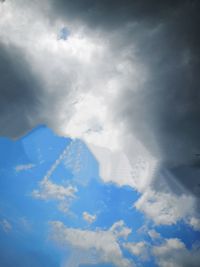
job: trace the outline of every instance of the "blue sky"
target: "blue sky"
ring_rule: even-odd
[[[124,186],[120,187],[112,182],[104,183],[99,174],[99,166],[97,161],[88,148],[82,141],[57,136],[48,128],[44,126],[39,126],[23,137],[18,140],[14,141],[4,138],[0,139],[1,154],[0,157],[0,167],[1,171],[0,180],[1,195],[0,204],[0,235],[1,257],[5,263],[3,266],[13,266],[18,263],[21,266],[42,266],[46,265],[51,266],[60,266],[64,259],[66,262],[70,253],[69,244],[64,248],[57,243],[51,238],[49,221],[60,221],[64,223],[65,227],[93,231],[97,231],[97,229],[107,230],[113,226],[116,222],[123,221],[125,226],[132,230],[124,242],[146,242],[151,246],[159,241],[152,240],[148,234],[148,230],[153,229],[161,234],[162,238],[177,238],[183,241],[190,250],[192,246],[200,238],[200,234],[184,224],[180,222],[172,226],[157,226],[141,212],[134,208],[134,203],[139,198],[140,194],[128,186]],[[63,201],[49,195],[45,199],[33,197],[32,192],[38,188],[41,181],[51,167],[63,152],[71,144],[70,153],[66,153],[52,173],[48,178],[51,182],[64,186],[72,185],[78,189],[74,198],[70,199],[67,210],[59,209],[59,203]],[[156,266],[154,257],[150,256],[142,261],[138,255],[134,255],[122,247],[121,250],[125,258],[133,260],[137,266]],[[96,217],[91,223],[83,218],[83,212],[85,212]],[[99,263],[96,265],[79,265],[82,266],[103,266],[108,267],[115,266],[111,263]],[[124,243],[123,236],[120,242]],[[79,170],[76,169],[79,162]]]

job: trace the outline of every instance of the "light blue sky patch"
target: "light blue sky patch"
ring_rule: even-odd
[[[70,34],[70,32],[67,27],[62,27],[59,32],[58,35],[58,40],[67,40]]]

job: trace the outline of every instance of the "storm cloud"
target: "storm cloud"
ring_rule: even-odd
[[[120,53],[120,49],[127,51],[127,57],[131,61],[134,55],[137,61],[145,66],[149,72],[148,76],[138,87],[133,83],[121,90],[119,100],[115,106],[120,119],[126,121],[128,131],[135,134],[149,151],[157,158],[161,159],[163,168],[167,168],[177,180],[194,193],[199,195],[200,158],[199,160],[200,142],[199,136],[200,128],[200,93],[199,88],[200,84],[198,71],[200,67],[199,55],[200,51],[199,27],[200,23],[199,12],[199,1],[153,1],[149,2],[145,1],[104,1],[74,1],[70,3],[65,1],[53,2],[57,15],[73,17],[86,23],[93,29],[102,30],[117,36],[114,43],[115,53]],[[134,50],[130,47],[134,43]]]
[[[128,88],[123,88],[120,95],[119,114],[122,120],[127,120],[127,124],[131,131],[137,134],[151,152],[157,156],[161,156],[162,160],[171,166],[179,164],[198,164],[198,154],[200,150],[199,131],[200,108],[199,101],[199,79],[198,75],[199,63],[199,23],[199,9],[200,5],[198,1],[91,1],[52,1],[52,9],[54,17],[59,16],[76,20],[88,25],[91,29],[109,32],[111,36],[109,40],[113,39],[118,42],[114,42],[110,44],[116,49],[115,53],[120,53],[120,49],[128,50],[127,55],[129,60],[133,59],[133,54],[137,61],[148,69],[149,75],[141,85],[137,89],[134,83]],[[134,44],[134,49],[131,50],[131,44]]]
[[[0,44],[0,74],[1,78],[0,83],[1,90],[0,105],[0,120],[1,128],[0,132],[2,136],[15,137],[24,132],[25,132],[35,126],[33,122],[33,118],[37,116],[39,112],[40,98],[38,91],[41,95],[41,90],[40,85],[36,77],[32,73],[29,65],[26,61],[23,51],[12,45],[7,46]]]
[[[150,154],[159,161],[159,166],[154,173],[155,178],[150,185],[157,200],[163,199],[162,194],[173,194],[177,197],[190,193],[195,199],[194,209],[199,205],[200,145],[199,133],[200,129],[200,93],[199,88],[200,50],[199,19],[200,3],[196,1],[97,1],[53,1],[34,2],[31,20],[37,13],[40,32],[35,38],[35,28],[26,28],[20,35],[30,34],[31,45],[26,39],[19,42],[16,32],[12,38],[12,30],[6,35],[5,30],[2,36],[4,44],[0,49],[1,64],[0,69],[2,73],[0,109],[1,135],[14,137],[19,136],[38,123],[46,123],[58,133],[67,134],[73,132],[74,123],[70,123],[70,131],[66,131],[64,124],[75,121],[78,126],[74,131],[90,134],[95,131],[94,140],[97,134],[110,127],[109,117],[117,132],[123,123],[124,130],[121,134],[121,148],[128,157],[130,162],[134,161],[135,142],[131,144],[132,136],[136,137]],[[83,40],[83,47],[76,46],[76,39],[68,51],[60,40],[52,37],[57,34],[55,30],[64,25],[68,27],[73,37],[73,31],[80,29],[80,40]],[[92,107],[99,118],[93,117],[73,117],[81,94],[89,94],[103,100],[96,104],[89,96],[86,104],[95,103]],[[107,94],[107,88],[111,83],[114,94]],[[109,116],[105,115],[102,110],[96,108],[102,105],[108,112]],[[114,132],[112,126],[105,134],[106,138],[99,136],[101,140],[107,139],[107,132]],[[5,49],[6,37],[11,44]],[[27,2],[22,0],[18,2],[27,7]],[[2,5],[9,5],[7,0]],[[41,37],[41,43],[36,44]],[[42,24],[46,24],[43,31]],[[87,36],[86,41],[82,36]],[[47,41],[51,36],[51,41]],[[88,53],[87,57],[82,57]]]

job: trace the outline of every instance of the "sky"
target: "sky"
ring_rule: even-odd
[[[199,59],[200,50],[199,19],[200,3],[196,0],[168,1],[122,0],[76,0],[72,1],[56,0],[33,1],[21,0],[0,0],[0,192],[0,258],[2,267],[26,266],[73,267],[198,267],[200,263],[200,145],[199,134],[200,130]]]

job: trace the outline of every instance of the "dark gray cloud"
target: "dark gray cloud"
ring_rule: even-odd
[[[193,193],[199,195],[200,160],[198,155],[200,151],[200,80],[199,76],[200,62],[200,32],[199,28],[200,22],[200,3],[196,1],[86,1],[52,1],[55,17],[60,16],[84,22],[92,29],[99,29],[110,33],[118,31],[119,33],[112,44],[116,54],[121,50],[129,48],[133,42],[136,56],[138,62],[146,66],[150,72],[149,78],[136,91],[131,88],[124,88],[121,92],[120,100],[117,104],[118,115],[122,120],[127,122],[128,129],[136,135],[154,156],[164,162],[161,168],[167,168],[174,177],[178,181]],[[133,52],[130,48],[129,60]]]
[[[155,157],[161,159],[162,163],[161,170],[166,169],[173,175],[175,180],[179,182],[192,192],[199,196],[199,180],[200,161],[198,154],[200,150],[200,140],[199,136],[200,130],[200,80],[199,76],[200,62],[200,36],[199,32],[200,18],[199,14],[200,8],[200,2],[195,0],[181,1],[135,1],[127,0],[123,1],[93,0],[56,1],[50,0],[49,18],[53,23],[60,18],[86,25],[91,29],[99,30],[109,37],[113,54],[117,54],[127,50],[127,56],[130,61],[135,60],[146,67],[149,71],[149,75],[145,82],[140,83],[139,89],[134,86],[127,88],[122,88],[121,94],[115,110],[120,120],[126,123],[128,131],[135,134]],[[47,103],[39,88],[39,83],[24,60],[22,53],[18,53],[17,50],[1,48],[1,73],[9,73],[9,75],[1,74],[1,121],[1,135],[18,136],[18,129],[22,130],[33,126],[31,120],[38,116],[40,99]],[[130,47],[134,43],[134,51]],[[53,101],[51,97],[52,106]]]
[[[137,61],[148,67],[150,71],[150,77],[135,94],[131,88],[126,88],[121,92],[123,99],[121,103],[125,121],[128,117],[128,122],[130,126],[134,126],[133,130],[140,136],[145,143],[156,155],[162,154],[162,160],[176,165],[180,158],[180,163],[189,161],[196,162],[195,154],[200,151],[200,143],[199,138],[200,122],[200,92],[199,90],[200,80],[198,76],[199,64],[200,41],[199,32],[200,19],[199,15],[200,5],[199,1],[160,1],[156,0],[152,1],[89,1],[52,1],[54,16],[61,16],[75,20],[81,20],[92,28],[101,28],[106,31],[119,31],[118,39],[114,45],[117,53],[119,48],[125,49],[130,46],[130,43],[134,43],[136,50]],[[135,23],[136,25],[127,29],[124,25],[128,23]],[[156,143],[155,142],[159,144],[157,152],[152,146]],[[156,140],[148,137],[154,136]]]
[[[200,62],[200,32],[199,28],[200,22],[200,3],[195,1],[93,1],[52,1],[55,16],[60,16],[84,22],[93,29],[100,29],[106,32],[120,31],[114,45],[116,53],[121,49],[125,49],[134,43],[136,50],[137,61],[145,65],[150,71],[150,76],[136,91],[131,88],[126,88],[121,92],[120,101],[116,106],[121,107],[118,112],[123,121],[127,121],[128,129],[136,134],[149,151],[163,162],[163,168],[167,168],[178,181],[193,193],[199,195],[200,160],[198,156],[200,152],[200,80],[199,76]],[[132,25],[127,30],[127,24]]]
[[[198,71],[200,67],[200,51],[199,24],[200,26],[199,9],[200,5],[196,2],[183,1],[181,6],[175,8],[171,14],[155,27],[155,25],[145,29],[141,27],[141,32],[137,33],[138,38],[135,42],[138,44],[137,55],[139,62],[143,62],[150,70],[150,76],[138,91],[134,93],[131,89],[122,94],[122,118],[127,120],[128,127],[140,138],[145,145],[156,157],[161,159],[163,163],[163,167],[168,169],[174,176],[177,180],[198,196],[200,192],[199,187],[200,167],[198,154],[200,150],[200,141],[199,137],[200,129],[200,81]]]
[[[23,133],[35,126],[34,123],[35,117],[38,117],[41,93],[41,89],[38,80],[34,76],[29,65],[26,61],[24,53],[20,49],[16,47],[11,45],[7,46],[3,45],[0,45],[0,126],[0,135],[3,136],[14,137],[18,136]]]
[[[78,0],[72,1],[58,0],[60,1],[51,0],[52,6],[52,11],[54,18],[62,16],[64,18],[68,18],[79,21],[82,21],[88,25],[93,28],[104,28],[104,30],[111,30],[123,26],[127,23],[132,22],[148,21],[148,23],[152,22],[161,21],[168,14],[173,11],[174,8],[178,8],[184,1],[166,1],[152,0],[154,1],[126,0],[125,1],[119,0],[114,1],[112,0],[88,0],[82,1]]]

